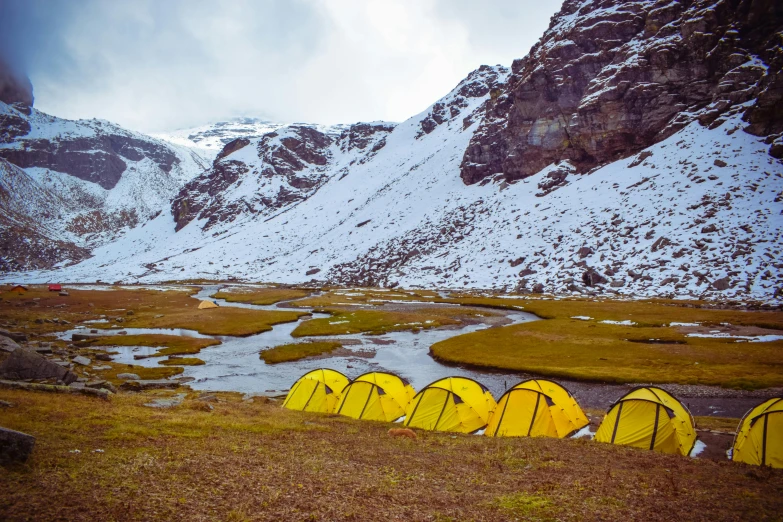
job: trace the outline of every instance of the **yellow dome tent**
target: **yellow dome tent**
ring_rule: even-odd
[[[594,436],[596,441],[630,446],[672,454],[689,455],[696,441],[695,425],[691,414],[678,400],[662,389],[655,387],[637,387],[622,397],[611,406]]]
[[[757,465],[764,465],[776,468],[783,468],[783,398],[772,398],[750,410],[743,418],[733,444],[732,459],[734,461]]]
[[[391,422],[403,415],[406,407],[415,394],[415,391],[409,383],[396,375],[385,372],[369,372],[358,377],[343,389],[336,407],[336,413],[357,419],[372,420]]]
[[[541,379],[531,379],[520,383],[507,391],[500,399],[497,407],[489,420],[485,436],[507,436],[512,437],[527,436],[536,437],[543,436],[563,438],[570,435],[589,424],[589,421],[572,395],[560,385],[552,381]]]
[[[211,301],[206,300],[202,300],[198,306],[198,310],[199,309],[219,308],[217,304]]]
[[[411,400],[406,410],[406,418],[403,424],[407,427],[415,427],[427,430],[459,432],[464,433],[471,433],[486,426],[490,416],[496,406],[493,396],[485,386],[471,379],[462,377],[448,377],[432,383],[423,389]]]
[[[336,405],[339,394],[349,382],[348,378],[338,371],[329,369],[318,369],[309,372],[296,381],[287,395],[282,407],[294,410],[313,412],[332,413]]]

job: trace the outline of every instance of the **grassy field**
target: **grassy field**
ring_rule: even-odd
[[[529,372],[547,376],[611,382],[668,382],[716,385],[735,388],[753,389],[783,385],[783,341],[758,343],[736,342],[732,339],[688,337],[677,327],[668,326],[673,322],[701,323],[706,326],[727,323],[741,326],[783,329],[783,313],[695,308],[695,303],[563,300],[502,299],[464,297],[450,301],[464,304],[516,308],[533,313],[546,320],[481,331],[451,338],[431,346],[432,355],[445,362]],[[634,324],[605,324],[600,321],[629,321]],[[577,315],[589,320],[574,319]]]
[[[391,290],[367,288],[360,289],[326,289],[321,295],[317,295],[292,303],[292,306],[320,308],[344,305],[381,305],[387,302],[407,302],[424,301],[431,302],[440,298],[439,294],[433,291],[421,290]]]
[[[313,292],[308,290],[289,288],[270,287],[266,288],[248,287],[228,287],[211,296],[218,299],[223,299],[229,302],[235,302],[252,304],[257,305],[269,305],[280,302],[307,297]]]
[[[565,319],[577,316],[587,316],[597,321],[609,320],[618,321],[630,320],[642,327],[658,327],[667,326],[673,322],[699,322],[709,325],[718,325],[722,323],[744,326],[755,326],[763,328],[783,329],[783,311],[750,311],[735,309],[715,309],[708,303],[696,301],[656,300],[628,300],[601,298],[596,299],[574,298],[564,299],[513,297],[508,298],[486,297],[478,297],[465,294],[447,299],[440,299],[439,302],[459,303],[465,305],[479,305],[517,309],[523,309],[544,319]]]
[[[178,328],[191,329],[207,335],[225,335],[246,336],[270,330],[273,325],[298,320],[305,312],[255,310],[229,307],[198,310],[198,301],[189,296],[197,290],[179,291],[171,290],[165,291],[138,289],[82,290],[70,290],[70,296],[62,297],[55,293],[49,292],[42,286],[33,286],[25,295],[18,295],[3,289],[0,294],[3,299],[0,305],[3,317],[19,326],[26,326],[40,333],[59,331],[65,329],[60,324],[44,322],[54,318],[66,320],[71,323],[99,319],[104,315],[108,320],[107,325],[138,328]],[[43,321],[39,325],[36,320]]]
[[[160,347],[156,354],[161,356],[178,355],[190,355],[199,353],[204,348],[211,346],[219,345],[220,341],[213,339],[157,334],[149,334],[145,335],[119,335],[103,337],[96,342],[95,345],[139,346]]]
[[[297,337],[365,333],[373,335],[377,335],[395,331],[420,330],[449,325],[461,325],[481,319],[499,315],[491,311],[473,308],[461,307],[429,307],[402,311],[362,309],[357,311],[343,308],[327,308],[322,311],[332,314],[330,318],[313,319],[303,322],[292,332],[292,336]]]
[[[420,432],[417,440],[390,438],[386,433],[390,424],[355,421],[342,416],[309,414],[283,410],[275,402],[243,402],[238,394],[220,394],[213,411],[191,393],[181,406],[161,410],[142,406],[152,398],[166,396],[166,392],[120,395],[108,402],[84,397],[0,390],[0,398],[16,406],[0,410],[0,424],[38,437],[32,460],[0,472],[0,520],[227,520],[231,521],[324,520],[482,520],[489,521],[602,520],[689,521],[780,520],[783,509],[783,472],[727,462],[702,461],[580,440],[530,439],[490,439],[482,437]]]
[[[308,342],[287,344],[274,347],[260,352],[260,358],[268,364],[274,364],[299,360],[304,358],[331,352],[343,346],[340,342]]]
[[[204,361],[198,358],[192,357],[177,357],[159,361],[159,364],[167,366],[198,366],[206,364]]]

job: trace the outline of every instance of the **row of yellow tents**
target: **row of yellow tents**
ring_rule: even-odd
[[[292,387],[282,405],[288,409],[312,412],[335,413],[356,419],[392,422],[404,417],[403,426],[428,430],[467,433],[473,433],[483,429],[486,437],[568,437],[588,425],[589,421],[574,397],[561,385],[545,379],[531,379],[520,383],[505,392],[498,402],[484,385],[466,377],[448,377],[433,382],[417,393],[408,381],[388,372],[372,372],[361,375],[352,381],[336,370],[318,369],[304,374]],[[647,386],[634,389],[610,406],[595,435],[596,441],[648,449],[665,453],[687,455],[691,453],[696,441],[695,423],[688,409],[669,393],[657,387]],[[783,399],[771,399],[751,410],[743,419],[733,445],[732,459],[736,461],[783,468]]]

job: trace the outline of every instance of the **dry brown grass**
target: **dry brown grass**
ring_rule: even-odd
[[[432,302],[440,297],[436,292],[424,290],[403,290],[399,289],[387,290],[371,288],[349,289],[327,289],[320,295],[316,295],[291,304],[295,306],[320,308],[344,305],[380,305],[386,302],[402,302],[423,301]]]
[[[702,384],[751,389],[783,385],[783,341],[759,343],[738,343],[731,339],[687,337],[678,328],[667,326],[673,322],[729,323],[742,326],[783,327],[783,313],[689,308],[695,304],[664,301],[569,300],[460,298],[462,304],[508,307],[527,311],[547,319],[496,329],[489,329],[451,338],[431,346],[433,355],[446,362],[529,372],[548,376],[612,382],[674,382],[688,384]],[[634,325],[603,324],[602,320],[633,321]],[[586,316],[592,318],[589,322],[571,318],[575,316]],[[661,344],[647,344],[651,339]]]
[[[36,319],[51,319],[55,317],[75,323],[98,318],[102,315],[108,316],[110,323],[124,327],[147,328],[181,328],[195,330],[207,335],[225,335],[246,336],[270,330],[273,325],[298,320],[305,312],[251,310],[233,307],[223,307],[201,310],[197,309],[198,301],[189,296],[197,289],[182,291],[164,291],[137,289],[85,290],[70,290],[70,297],[60,297],[55,293],[47,292],[43,286],[34,286],[26,295],[20,296],[6,291],[0,293],[4,300],[0,304],[0,317],[8,321],[33,328],[40,333],[60,331],[68,327],[57,324],[35,324]],[[134,315],[126,315],[131,310]]]
[[[580,440],[530,439],[502,439],[420,432],[417,440],[388,437],[389,424],[355,421],[344,417],[290,412],[273,403],[243,403],[237,395],[224,395],[211,412],[189,397],[182,406],[167,410],[144,408],[152,394],[121,395],[107,402],[82,397],[0,390],[0,399],[16,403],[16,408],[0,410],[0,424],[37,436],[37,446],[30,462],[0,472],[0,520],[330,520],[556,520],[577,521],[592,520],[697,521],[780,520],[783,504],[783,472],[727,462],[702,461]]]
[[[313,292],[307,290],[291,288],[270,287],[266,288],[250,287],[240,287],[232,286],[221,290],[211,297],[225,300],[229,302],[237,302],[258,305],[269,305],[280,302],[307,297]]]
[[[196,366],[205,365],[204,361],[198,358],[192,357],[176,357],[163,360],[159,361],[159,364],[167,366]]]
[[[274,347],[260,352],[260,358],[268,364],[274,364],[299,360],[305,358],[331,352],[342,347],[342,343],[338,342],[326,341],[328,342],[307,342],[287,344]]]
[[[202,349],[207,347],[222,344],[216,339],[210,339],[193,337],[169,335],[153,334],[146,335],[119,335],[103,337],[93,344],[98,345],[135,346],[139,346],[160,347],[156,354],[161,356],[178,355],[190,355],[199,353]]]

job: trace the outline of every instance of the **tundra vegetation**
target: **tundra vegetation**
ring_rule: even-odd
[[[274,364],[299,360],[309,357],[326,354],[342,347],[342,342],[324,341],[294,343],[277,346],[260,352],[260,358],[268,364]]]
[[[0,409],[0,425],[34,435],[38,442],[30,461],[5,468],[0,475],[0,519],[135,520],[166,519],[274,520],[287,519],[332,520],[510,520],[668,520],[674,512],[682,520],[780,519],[783,472],[723,461],[699,460],[601,444],[586,440],[509,439],[423,432],[414,440],[388,437],[387,430],[396,425],[284,410],[273,398],[244,399],[240,394],[196,392],[183,388],[116,394],[110,400],[0,388],[0,399],[13,405]],[[432,347],[434,355],[448,362],[537,371],[541,374],[616,381],[693,382],[752,388],[782,384],[780,341],[759,343],[687,336],[691,331],[736,328],[738,333],[783,331],[782,312],[716,309],[699,302],[595,300],[465,294],[443,297],[437,292],[327,289],[294,302],[332,314],[329,318],[301,322],[303,336],[355,333],[376,333],[480,322],[498,326],[451,338]],[[88,320],[88,328],[123,327],[185,328],[236,336],[265,330],[283,319],[291,321],[307,314],[233,308],[197,310],[192,290],[152,290],[148,289],[72,290],[67,298],[34,286],[26,295],[0,293],[0,320],[8,329],[25,331],[33,342]],[[152,368],[100,360],[101,370],[76,366],[79,376],[106,379],[117,385],[119,373],[135,373],[144,380],[176,376],[204,348],[220,349],[219,340],[157,334],[106,336],[73,348],[65,341],[53,341],[53,349],[94,357],[107,351],[97,346],[154,346],[163,363]],[[274,347],[260,354],[275,362],[326,355],[340,343],[320,340]],[[739,419],[696,417],[697,427],[726,433],[735,430]],[[530,311],[544,320],[503,327],[503,310]],[[185,394],[169,408],[149,408],[146,403]],[[584,408],[596,424],[604,411]],[[422,301],[463,306],[417,305]],[[700,323],[698,327],[671,324]]]
[[[191,391],[180,405],[166,409],[147,408],[143,404],[175,394],[165,390],[113,396],[109,402],[78,396],[0,389],[0,398],[17,406],[0,410],[1,425],[37,436],[36,449],[28,462],[7,468],[0,475],[0,519],[9,520],[39,519],[44,520],[394,520],[670,520],[674,513],[682,521],[779,520],[783,487],[782,472],[733,463],[691,459],[576,439],[504,439],[419,431],[417,440],[387,436],[391,424],[284,410],[278,401],[259,398],[249,402],[232,393],[199,394]]]
[[[232,286],[220,290],[215,294],[212,297],[230,302],[244,303],[256,305],[269,305],[285,301],[304,298],[311,295],[311,291],[304,289],[277,287],[273,286],[265,287],[238,287]]]

